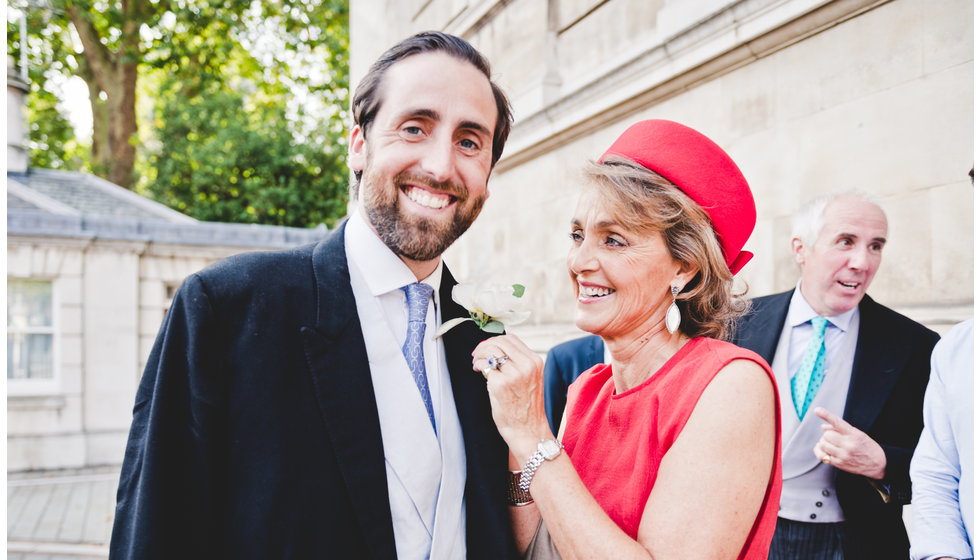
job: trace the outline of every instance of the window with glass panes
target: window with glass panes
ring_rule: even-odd
[[[53,283],[49,281],[12,278],[8,278],[7,287],[7,374],[8,380],[54,380],[54,334],[52,289]]]

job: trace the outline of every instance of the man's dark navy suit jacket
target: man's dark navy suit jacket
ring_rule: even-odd
[[[287,558],[394,559],[395,546],[379,420],[365,346],[350,283],[342,227],[321,242],[294,250],[243,254],[219,262],[188,278],[180,288],[153,348],[137,394],[131,430],[121,475],[111,546],[112,559],[282,559]],[[465,490],[468,557],[494,559],[515,557],[505,500],[508,452],[492,421],[485,380],[471,369],[471,352],[484,335],[470,322],[449,331],[444,340],[454,396],[465,443],[467,477]],[[467,313],[450,298],[454,280],[447,270],[442,278],[440,298],[444,320]]]
[[[887,460],[886,475],[882,482],[890,491],[887,503],[865,477],[837,470],[835,476],[837,494],[846,518],[844,525],[844,547],[847,560],[908,558],[909,543],[902,517],[902,506],[911,500],[910,460],[923,427],[922,410],[924,391],[929,378],[931,350],[939,338],[937,334],[916,322],[875,302],[867,294],[859,304],[860,324],[850,383],[842,417],[850,424],[866,433],[884,449]],[[733,342],[756,352],[771,364],[787,313],[793,291],[753,299],[749,311],[739,320]]]

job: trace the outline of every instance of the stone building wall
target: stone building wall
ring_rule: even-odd
[[[630,123],[647,118],[667,118],[693,126],[723,146],[740,166],[754,191],[759,219],[747,249],[757,254],[739,275],[753,296],[792,288],[799,274],[789,251],[789,218],[798,205],[820,194],[851,189],[865,190],[880,198],[891,225],[883,262],[869,294],[942,332],[973,313],[973,189],[967,174],[973,163],[973,4],[967,0],[739,0],[509,0],[422,0],[399,2],[360,0],[351,6],[352,83],[356,83],[379,53],[408,34],[425,29],[440,29],[466,38],[491,59],[496,78],[511,98],[517,119],[508,145],[490,180],[491,197],[476,224],[450,250],[446,258],[459,279],[490,277],[526,283],[534,316],[520,331],[540,350],[577,334],[572,319],[571,285],[565,267],[568,221],[582,186],[581,163],[597,157]]]
[[[139,309],[140,322],[138,327],[139,339],[139,372],[143,371],[166,312],[177,289],[186,277],[204,268],[209,264],[223,257],[242,252],[241,248],[225,247],[193,246],[174,244],[152,244],[140,259],[139,286]]]
[[[55,380],[42,388],[8,382],[7,415],[7,471],[77,468],[122,463],[137,386],[172,295],[185,277],[220,258],[249,249],[241,247],[168,244],[137,241],[9,235],[7,241],[7,278],[52,281],[55,337]]]
[[[41,391],[19,391],[15,384],[8,380],[7,417],[7,449],[8,471],[58,463],[77,466],[85,463],[87,439],[82,435],[86,402],[82,399],[84,378],[83,373],[83,253],[87,242],[82,240],[63,240],[58,243],[36,243],[29,238],[22,243],[9,243],[7,247],[7,277],[53,281],[53,319],[56,361],[54,369],[55,383]],[[48,444],[41,446],[34,444],[42,439]]]

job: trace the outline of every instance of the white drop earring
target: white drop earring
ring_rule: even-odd
[[[673,300],[667,311],[665,321],[667,330],[670,334],[674,334],[680,326],[681,320],[681,314],[676,302],[676,297],[680,290],[679,286],[671,286],[671,291]]]

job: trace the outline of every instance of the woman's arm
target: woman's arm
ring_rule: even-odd
[[[737,558],[759,512],[772,471],[775,449],[775,390],[766,372],[752,361],[738,360],[723,368],[706,389],[680,435],[664,458],[642,518],[637,541],[633,540],[608,518],[582,484],[567,457],[559,457],[561,464],[543,465],[538,473],[550,466],[548,474],[534,479],[531,489],[554,541],[563,558],[653,558],[659,560],[703,558]]]
[[[657,558],[737,558],[759,512],[772,473],[775,448],[775,389],[764,369],[749,360],[736,360],[724,367],[706,388],[683,430],[664,458],[640,523],[638,539]]]
[[[511,507],[519,551],[526,550],[540,514],[546,521],[549,533],[564,560],[586,557],[593,558],[650,558],[650,554],[639,544],[625,533],[608,517],[582,483],[567,454],[562,452],[556,459],[542,463],[532,478],[530,492],[535,501],[532,509],[522,513]],[[487,366],[487,356],[505,354],[511,359],[498,370],[489,373],[488,386],[494,419],[500,433],[511,449],[513,466],[523,466],[535,451],[540,440],[553,437],[544,412],[541,379],[543,364],[539,356],[511,334],[485,340],[474,352],[474,369],[478,371]],[[530,533],[524,530],[529,525]]]
[[[517,549],[523,556],[534,536],[540,517],[535,502],[529,504],[518,506],[511,505],[508,509],[510,514],[512,527]],[[521,471],[523,465],[518,463],[512,453],[509,459],[509,469],[512,471]]]
[[[541,518],[540,514],[534,502],[523,506],[510,506],[511,521],[517,548],[523,555],[526,551],[537,530],[537,526]],[[509,457],[509,469],[513,472],[522,470],[524,464],[519,464],[512,452]],[[562,442],[567,415],[563,410],[557,435],[557,440]]]
[[[638,540],[633,540],[608,517],[583,484],[566,453],[542,464],[532,479],[530,490],[534,500],[533,526],[541,515],[563,559],[590,558],[644,559],[699,558],[735,558],[740,551],[762,503],[771,472],[775,446],[775,392],[764,369],[749,361],[738,360],[725,367],[707,387],[680,436],[664,459],[640,524]],[[540,396],[541,359],[515,337],[508,335],[489,339],[474,352],[474,369],[486,367],[485,356],[506,354],[512,359],[487,378],[494,418],[500,432],[512,451],[512,465],[523,465],[535,451],[539,439],[551,437]],[[527,541],[518,540],[518,550],[525,550],[533,530]]]

